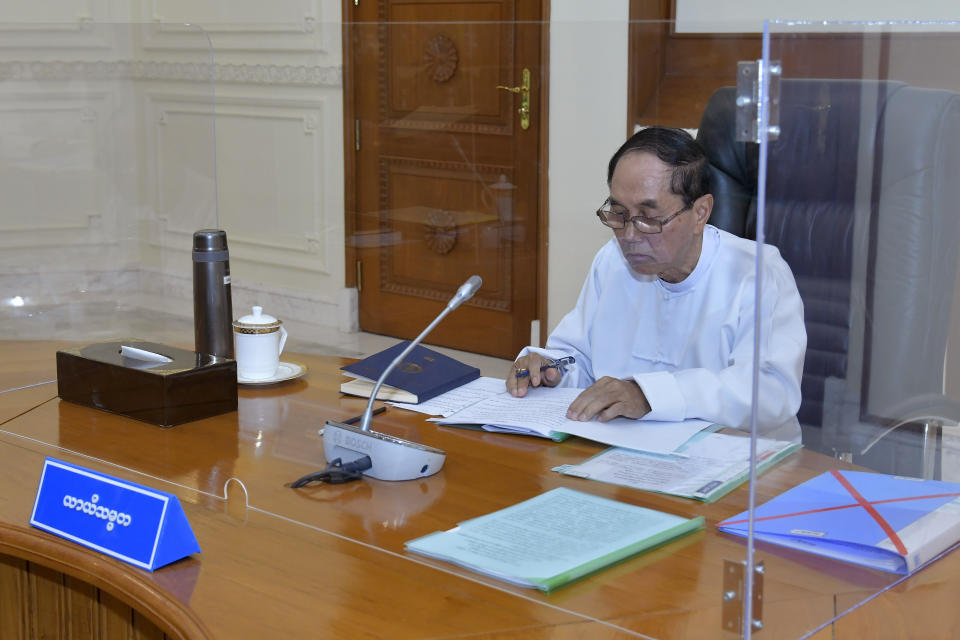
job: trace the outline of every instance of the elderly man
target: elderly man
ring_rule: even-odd
[[[634,135],[611,157],[608,169],[609,197],[597,212],[600,222],[613,229],[614,237],[596,254],[575,308],[562,319],[543,349],[526,347],[507,376],[507,389],[515,396],[524,396],[530,386],[567,386],[585,389],[568,408],[569,419],[606,421],[615,417],[676,421],[695,417],[728,426],[748,429],[751,414],[756,298],[756,257],[762,249],[758,426],[765,436],[799,442],[800,430],[795,415],[800,403],[800,380],[806,343],[802,303],[791,271],[774,247],[739,238],[707,224],[713,207],[704,152],[693,138],[681,130],[653,126]],[[566,370],[542,367],[563,356],[573,356],[577,363]]]

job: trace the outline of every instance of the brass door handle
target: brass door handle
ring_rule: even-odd
[[[496,88],[520,95],[521,100],[521,104],[518,110],[521,121],[521,128],[525,130],[529,128],[530,122],[530,86],[531,74],[529,68],[523,68],[521,76],[521,85],[517,87],[510,87],[502,85],[497,85]]]

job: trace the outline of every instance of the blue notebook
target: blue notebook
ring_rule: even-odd
[[[481,377],[479,369],[418,344],[387,378],[377,395],[378,399],[412,403],[420,403]],[[369,357],[341,368],[346,374],[358,378],[341,384],[341,393],[369,397],[376,380],[397,356],[409,345],[409,341],[404,341]]]
[[[754,532],[757,540],[890,572],[905,574],[913,571],[960,541],[960,484],[887,475],[878,473],[832,470],[787,491],[755,509]],[[720,531],[747,536],[747,511],[716,525]]]

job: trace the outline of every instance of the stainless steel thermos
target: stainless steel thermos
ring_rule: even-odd
[[[222,230],[204,229],[193,233],[193,282],[194,304],[195,348],[197,352],[230,358],[234,357],[232,326],[232,311],[231,282],[226,233]]]

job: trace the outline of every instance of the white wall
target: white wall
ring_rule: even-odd
[[[628,0],[597,0],[587,3],[576,0],[553,0],[551,10],[550,44],[549,187],[549,214],[550,218],[547,316],[545,320],[550,331],[574,305],[594,255],[612,233],[599,223],[594,213],[607,196],[606,169],[610,157],[625,139],[627,118]]]
[[[36,304],[51,304],[74,295],[187,316],[192,315],[191,234],[199,228],[218,226],[229,232],[235,310],[259,303],[278,316],[303,318],[310,323],[335,327],[343,322],[344,290],[342,55],[339,0],[275,0],[268,5],[255,0],[225,2],[184,0],[62,0],[44,3],[11,0],[0,9],[0,23],[32,23],[28,26],[3,30],[1,63],[9,68],[0,81],[6,115],[1,120],[7,183],[0,241],[8,248],[0,259],[0,284],[33,291]],[[211,64],[216,78],[216,108],[208,79]],[[79,70],[70,65],[77,60],[98,63]],[[24,79],[20,69],[29,68],[39,80]],[[203,29],[181,27],[179,22],[203,23]],[[42,293],[26,281],[32,278],[48,289]]]
[[[340,325],[344,301],[344,229],[342,51],[339,0],[273,0],[269,5],[253,0],[226,3],[189,0],[159,0],[145,6],[143,20],[167,23],[188,22],[202,25],[211,39],[216,77],[216,123],[219,226],[228,232],[235,314],[258,303],[277,317],[330,327]],[[174,278],[181,303],[191,287],[189,255],[184,254]],[[160,57],[176,56],[176,42],[156,42]]]

